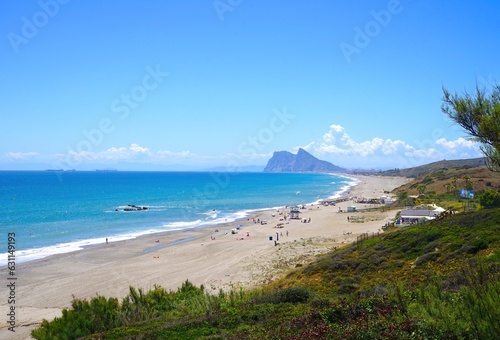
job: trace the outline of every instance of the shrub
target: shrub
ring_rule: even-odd
[[[310,293],[309,290],[303,287],[292,287],[284,289],[280,292],[279,297],[280,302],[285,303],[291,303],[295,304],[300,303],[304,303],[308,301],[310,297]]]
[[[429,252],[431,253],[427,253],[421,256],[416,259],[415,264],[418,266],[430,261],[435,261],[439,256],[439,252]]]
[[[471,254],[475,254],[479,252],[479,251],[487,248],[488,246],[488,242],[482,239],[476,239],[463,245],[462,250],[466,253]]]
[[[480,198],[480,203],[483,207],[488,208],[500,207],[500,192],[493,190],[489,189],[484,192],[484,193]]]
[[[88,301],[84,300],[74,299],[72,303],[72,310],[63,309],[61,318],[55,318],[51,323],[44,319],[40,328],[33,331],[32,336],[36,339],[75,339],[86,335],[109,330],[117,326],[118,300],[114,298],[107,299],[101,296],[97,296]]]
[[[346,282],[346,283],[341,284],[338,288],[337,292],[339,295],[350,294],[358,290],[359,289],[359,285],[354,283],[350,283]]]
[[[421,183],[425,185],[428,185],[433,183],[435,181],[431,178],[433,177],[427,176],[426,176],[422,181]]]

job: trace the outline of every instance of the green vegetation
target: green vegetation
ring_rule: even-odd
[[[419,166],[403,169],[394,169],[385,171],[377,172],[377,175],[390,176],[397,176],[411,178],[416,178],[432,172],[437,172],[444,169],[464,169],[481,167],[486,165],[486,158],[476,158],[474,159],[452,160],[444,160],[431,163]],[[367,175],[373,174],[373,172],[366,172]]]
[[[444,95],[443,100],[442,111],[458,124],[476,140],[481,143],[481,149],[488,161],[488,165],[492,171],[500,171],[500,85],[495,86],[491,94],[486,94],[485,90],[481,89],[476,84],[476,90],[474,96],[466,92],[462,95],[454,94],[453,96],[447,89],[443,88]]]
[[[491,208],[500,206],[495,204],[495,194],[497,191],[491,189],[500,187],[500,173],[489,171],[486,166],[476,167],[462,166],[462,167],[446,169],[439,169],[431,171],[420,176],[408,183],[398,188],[394,192],[398,198],[400,205],[415,205],[436,203],[447,209],[460,211],[486,207]],[[473,199],[462,199],[460,196],[460,189],[472,190],[475,194]]]
[[[395,229],[318,257],[314,262],[292,270],[284,278],[258,290],[222,292],[211,294],[187,281],[176,292],[168,292],[157,286],[147,293],[131,288],[129,295],[121,301],[97,296],[89,301],[74,300],[72,308],[63,312],[63,316],[50,322],[46,321],[32,334],[35,339],[74,339],[80,337],[91,339],[335,339],[493,339],[500,334],[500,217],[500,209],[482,209],[475,212],[449,215],[442,219],[401,229]]]
[[[480,202],[483,207],[489,208],[500,207],[500,192],[495,190],[487,189],[484,193],[480,198]]]

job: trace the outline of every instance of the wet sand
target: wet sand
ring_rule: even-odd
[[[0,339],[28,339],[31,330],[37,327],[44,318],[49,320],[61,315],[61,309],[70,307],[72,298],[88,299],[97,295],[122,298],[127,295],[129,286],[140,287],[146,290],[156,284],[174,291],[187,279],[196,285],[203,285],[209,290],[217,291],[221,288],[227,290],[236,287],[251,288],[274,280],[293,268],[299,263],[304,264],[313,260],[316,255],[352,242],[362,233],[381,232],[381,227],[395,217],[396,211],[376,212],[361,211],[372,206],[345,201],[334,206],[306,205],[305,209],[300,209],[300,219],[283,219],[290,209],[284,208],[256,212],[243,220],[221,225],[149,235],[130,240],[109,243],[91,247],[75,252],[51,256],[43,259],[20,264],[16,267],[16,333],[9,332],[5,320],[0,323]],[[354,176],[359,181],[346,196],[376,198],[408,181],[404,178],[369,176]],[[348,222],[347,216],[364,216],[364,223]],[[0,280],[6,284],[8,276],[7,270],[4,266],[0,271]],[[0,300],[1,310],[8,314],[7,298]],[[360,212],[353,213],[344,212],[349,205],[355,205]],[[267,224],[254,223],[254,219],[267,221]],[[233,235],[232,230],[240,225],[240,229]],[[278,223],[283,223],[283,228],[276,228]],[[311,220],[303,224],[303,219]]]

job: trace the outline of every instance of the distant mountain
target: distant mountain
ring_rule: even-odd
[[[467,159],[457,160],[444,160],[431,163],[415,167],[404,169],[396,169],[379,172],[378,175],[397,176],[412,178],[415,178],[431,172],[436,170],[445,169],[470,168],[485,166],[486,164],[486,158],[482,157],[482,158]]]
[[[262,172],[265,166],[261,165],[249,165],[247,166],[236,166],[231,167],[227,166],[212,167],[212,168],[203,169],[203,171],[212,172]]]
[[[326,161],[320,160],[310,154],[301,148],[300,147],[297,154],[293,154],[287,151],[276,151],[268,162],[263,172],[340,172],[346,170]]]

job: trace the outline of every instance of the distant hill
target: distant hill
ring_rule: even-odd
[[[444,160],[435,162],[420,166],[404,169],[396,169],[379,172],[378,175],[407,177],[410,178],[415,178],[437,170],[445,169],[470,168],[484,166],[486,165],[486,160],[483,156],[483,158],[466,159],[458,160]]]
[[[248,166],[221,166],[210,168],[204,169],[201,171],[214,172],[262,172],[265,166],[261,165],[250,165]]]
[[[293,154],[287,151],[276,151],[268,162],[263,172],[340,172],[346,170],[329,162],[317,159],[306,151],[300,148],[297,154]]]
[[[445,194],[448,192],[446,185],[452,182],[455,177],[456,179],[457,186],[456,190],[466,187],[466,183],[465,178],[469,178],[472,182],[472,188],[477,193],[483,192],[485,189],[500,188],[500,173],[491,171],[485,166],[473,167],[463,166],[461,167],[457,167],[444,169],[442,168],[428,172],[416,178],[402,186],[394,190],[395,193],[406,192],[410,195],[417,195],[419,194],[418,190],[419,186],[424,185],[427,193],[432,192],[438,195]]]

